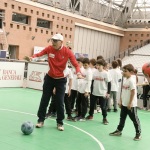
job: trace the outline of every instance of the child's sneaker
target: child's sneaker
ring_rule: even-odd
[[[137,141],[141,140],[141,135],[140,134],[136,134],[134,138],[135,141]]]
[[[45,116],[45,119],[49,118],[50,116],[51,118],[51,113],[47,113]]]
[[[87,120],[83,117],[81,117],[77,120],[80,121],[85,121]]]
[[[68,116],[67,119],[69,121],[76,121],[74,117],[70,116]]]
[[[107,109],[107,112],[111,112],[111,109]]]
[[[108,125],[109,121],[108,123],[107,119],[103,119],[103,123],[104,125]]]
[[[86,120],[93,120],[93,116],[88,115],[86,118]]]
[[[43,127],[44,123],[45,122],[39,122],[36,124],[36,128],[40,128]]]
[[[120,132],[117,128],[117,130],[111,133],[108,134],[111,136],[121,136],[122,135],[121,130]]]
[[[59,124],[57,124],[57,129],[60,131],[64,131],[64,129],[63,125]]]

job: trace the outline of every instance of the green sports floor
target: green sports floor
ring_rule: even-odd
[[[118,124],[119,120],[119,112],[116,113],[112,112],[108,113],[108,117],[109,125],[102,125],[102,117],[101,113],[95,114],[93,121],[79,122],[72,122],[64,120],[65,131],[58,131],[56,127],[56,122],[55,118],[51,118],[46,120],[45,121],[44,127],[39,129],[35,128],[31,135],[26,135],[22,134],[21,129],[21,124],[26,121],[30,121],[36,124],[37,118],[36,114],[39,105],[42,92],[37,90],[20,88],[0,88],[0,116],[1,120],[0,125],[0,150],[143,150],[150,150],[150,112],[138,110],[138,114],[141,122],[142,130],[142,141],[134,141],[135,132],[134,127],[132,123],[128,117],[121,137],[109,136],[109,133],[115,130]]]

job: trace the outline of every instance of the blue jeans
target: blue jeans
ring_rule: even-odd
[[[67,80],[66,78],[56,79],[55,79],[51,77],[47,74],[46,75],[44,79],[43,90],[43,92],[37,115],[39,117],[38,122],[44,122],[47,108],[51,97],[53,92],[54,86],[56,89],[56,96],[55,94],[56,102],[57,118],[56,120],[58,124],[64,125],[63,124],[63,120],[65,116],[64,113],[64,97],[66,88],[66,84]]]

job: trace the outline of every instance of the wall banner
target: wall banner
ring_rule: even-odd
[[[22,87],[23,84],[24,74],[25,63],[23,62],[0,62],[0,87]]]

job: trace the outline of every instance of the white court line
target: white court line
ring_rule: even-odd
[[[35,91],[22,91],[25,89],[3,89],[1,90],[0,88],[0,92],[8,92],[9,91],[10,92],[19,91],[31,93],[37,93],[41,94],[42,91],[38,90],[31,89]]]
[[[93,140],[97,142],[101,150],[105,150],[105,149],[101,142],[95,137],[89,133],[73,125],[67,124],[69,123],[63,123],[74,128],[86,134],[92,138]],[[4,111],[8,111],[16,113],[24,114],[34,116],[35,116],[37,115],[25,112],[18,111],[7,109],[0,108],[0,110]],[[57,121],[53,119],[52,119],[50,120]]]

